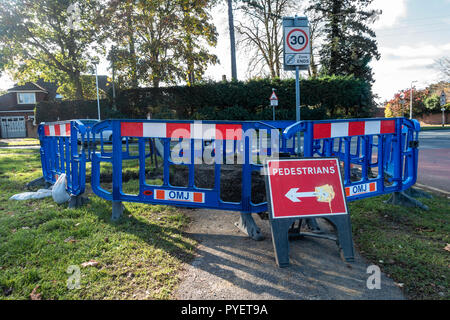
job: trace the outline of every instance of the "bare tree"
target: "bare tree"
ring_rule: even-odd
[[[292,13],[294,5],[298,6],[298,1],[288,0],[249,0],[244,2],[239,8],[242,14],[242,18],[237,22],[236,29],[240,36],[238,43],[239,49],[249,51],[250,59],[248,70],[249,73],[255,75],[267,75],[273,78],[280,77],[282,67],[281,62],[283,46],[282,40],[282,17]]]
[[[436,60],[434,65],[432,66],[436,69],[442,74],[444,82],[445,81],[450,81],[450,57],[443,57]]]

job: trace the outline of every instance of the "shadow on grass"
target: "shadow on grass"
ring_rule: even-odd
[[[160,249],[182,262],[191,262],[194,258],[195,240],[188,241],[184,240],[186,236],[182,229],[182,224],[180,219],[187,219],[185,216],[178,213],[172,215],[165,213],[161,214],[158,221],[153,222],[149,220],[144,216],[136,217],[125,207],[122,217],[116,221],[112,221],[110,213],[112,212],[111,204],[108,204],[108,210],[104,207],[92,211],[98,218],[108,225],[114,227],[117,231],[133,235],[141,239],[149,245],[157,249]],[[170,226],[171,220],[180,226]],[[159,213],[152,213],[153,216]]]

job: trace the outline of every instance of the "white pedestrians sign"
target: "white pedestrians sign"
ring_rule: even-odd
[[[310,61],[310,42],[309,27],[284,27],[284,44],[285,64],[289,66],[302,65],[309,65]]]

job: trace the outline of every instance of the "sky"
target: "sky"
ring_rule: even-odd
[[[439,71],[432,67],[436,59],[445,56],[450,56],[450,0],[374,0],[371,7],[384,11],[379,20],[372,26],[377,35],[378,49],[381,56],[380,60],[371,62],[374,74],[373,92],[379,96],[378,103],[391,99],[395,93],[410,87],[412,82],[416,88],[421,89],[440,80]],[[210,50],[219,57],[220,64],[208,67],[205,77],[215,80],[222,80],[222,75],[226,75],[227,79],[231,79],[231,69],[228,22],[226,6],[220,6],[213,10],[212,15],[219,34],[217,46]],[[246,80],[248,76],[247,68],[248,62],[248,55],[238,48],[237,57],[238,80]],[[0,78],[0,89],[6,90],[12,86],[13,82],[9,77],[4,76]],[[99,66],[99,74],[110,74],[105,60]],[[292,12],[291,16],[305,14],[300,12]]]

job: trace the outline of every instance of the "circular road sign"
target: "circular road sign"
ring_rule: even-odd
[[[309,40],[308,36],[306,32],[299,28],[294,28],[287,33],[286,39],[286,43],[289,48],[290,49],[294,52],[299,53],[303,51],[308,45]]]

